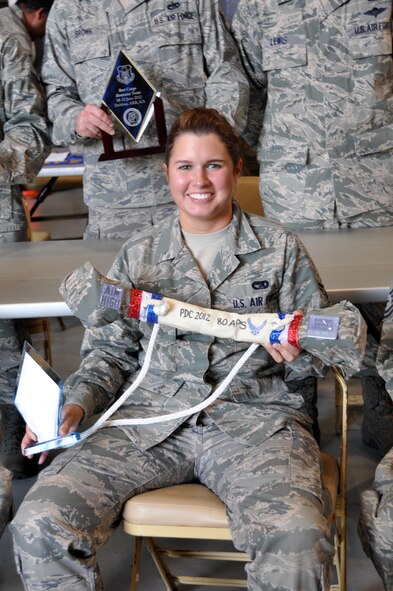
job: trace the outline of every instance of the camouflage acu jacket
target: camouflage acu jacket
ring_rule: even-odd
[[[241,313],[252,312],[289,312],[327,306],[328,299],[314,266],[296,235],[273,222],[244,213],[236,206],[229,233],[209,272],[207,285],[184,241],[176,214],[151,230],[142,232],[125,243],[111,269],[110,276],[144,290],[206,307]],[[189,408],[207,398],[216,384],[226,376],[246,349],[247,344],[160,326],[149,371],[143,382],[112,418],[123,418],[162,414]],[[293,363],[276,364],[264,348],[259,347],[217,402],[207,409],[208,413],[221,428],[232,436],[252,445],[261,441],[293,419],[307,424],[308,420],[302,412],[302,396],[288,392],[284,379],[299,379],[307,375],[322,375],[325,369],[320,361],[303,351]],[[78,404],[84,408],[86,417],[101,411],[124,386],[125,382],[134,380],[144,359],[152,325],[122,318],[101,328],[87,329],[82,348],[82,363],[79,370],[66,381],[64,390],[68,403]],[[142,447],[148,447],[162,440],[177,427],[176,420],[152,426],[124,427],[125,431]]]
[[[44,99],[32,63],[32,49],[30,37],[23,23],[21,10],[16,6],[0,9],[0,175],[0,232],[12,232],[20,229],[23,225],[21,212],[23,211],[18,184],[32,180],[40,169],[49,149],[50,144],[44,112]]]
[[[393,217],[393,111],[392,0],[373,2],[366,0],[333,1],[307,0],[240,0],[232,26],[242,54],[245,67],[260,95],[267,94],[266,107],[253,114],[252,131],[259,127],[258,157],[261,169],[261,193],[266,214],[285,223],[313,220],[343,219],[389,207]]]
[[[386,382],[386,388],[393,399],[393,281],[392,281],[383,320],[380,345],[378,350],[377,361],[377,368],[380,374]]]
[[[248,84],[233,41],[222,21],[217,0],[182,0],[175,2],[160,0],[58,0],[51,10],[47,24],[46,51],[43,68],[43,78],[47,86],[48,112],[53,124],[53,142],[63,145],[75,144],[75,121],[83,106],[89,103],[99,106],[119,51],[124,48],[161,94],[163,99],[168,130],[176,116],[186,108],[205,105],[219,109],[234,123],[239,131],[243,130],[248,104]],[[161,168],[162,155],[97,163],[97,156],[103,152],[102,141],[90,140],[76,148],[83,149],[86,166],[84,181],[84,198],[90,208],[137,208],[172,202]],[[152,121],[138,145],[119,131],[114,140],[115,149],[142,147],[157,145],[155,126]]]

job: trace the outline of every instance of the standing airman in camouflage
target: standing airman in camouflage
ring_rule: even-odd
[[[0,213],[0,243],[27,240],[27,227],[19,185],[24,182],[33,180],[50,149],[50,145],[45,114],[44,97],[32,64],[33,55],[32,40],[44,35],[47,15],[53,0],[26,0],[15,5],[0,10]],[[20,332],[14,321],[0,320],[0,409],[2,417],[2,436],[1,461],[21,476],[25,475],[26,465],[20,453],[20,444],[24,431],[24,424],[13,405],[16,378],[21,354]]]
[[[393,591],[393,557],[392,553],[393,541],[393,447],[381,461],[376,470],[373,490],[367,490],[361,496],[361,514],[359,524],[359,534],[362,540],[364,550],[373,561],[378,572],[383,580],[386,591]],[[387,390],[393,399],[393,283],[392,283],[383,321],[381,340],[377,358],[377,368],[386,385]]]
[[[240,0],[232,26],[252,87],[250,96],[251,104],[246,135],[249,142],[257,144],[257,154],[260,167],[260,190],[266,215],[296,230],[386,226],[393,224],[393,111],[392,0],[385,0],[370,4],[369,0],[340,0],[328,4],[313,0],[281,2],[274,0]],[[384,453],[393,443],[393,406],[371,363],[362,370],[362,386],[365,405],[365,418],[362,428],[363,441]],[[366,305],[360,308],[370,322],[370,330],[367,360],[371,359],[377,347],[372,333],[377,333],[384,307]]]
[[[346,2],[342,0],[328,5],[312,0],[278,3],[274,0],[240,0],[232,25],[243,59],[243,64],[253,83],[266,98],[266,108],[259,115],[258,157],[260,165],[260,188],[266,215],[294,229],[383,226],[393,224],[393,117],[392,0],[383,0],[375,5],[366,0]]]
[[[317,358],[294,345],[277,343],[259,347],[216,402],[200,413],[153,425],[110,427],[99,430],[82,443],[57,456],[29,492],[12,524],[19,571],[28,591],[102,590],[95,551],[106,542],[127,498],[143,491],[197,479],[216,493],[226,504],[235,546],[250,553],[253,561],[247,566],[248,588],[254,591],[328,591],[333,551],[326,519],[330,506],[329,496],[321,482],[319,449],[311,434],[310,420],[304,410],[302,395],[288,391],[285,379],[324,374],[324,364]],[[246,314],[252,312],[290,312],[328,306],[328,299],[314,265],[296,235],[276,223],[243,212],[231,199],[241,167],[239,144],[227,121],[213,108],[188,110],[179,117],[169,136],[165,171],[178,213],[129,239],[120,251],[109,274],[114,281],[206,308]],[[112,418],[144,417],[187,409],[205,400],[249,347],[246,343],[160,326],[147,375]],[[78,429],[80,421],[102,411],[119,392],[140,373],[153,325],[124,317],[113,319],[108,309],[108,316],[98,314],[96,325],[85,332],[81,367],[65,382],[62,434]],[[93,279],[84,278],[74,295],[70,283],[72,305],[94,293]],[[30,445],[36,438],[28,429],[23,445]],[[361,353],[347,365],[360,366]],[[210,322],[206,313],[200,322]],[[353,319],[361,317],[355,308]]]
[[[53,125],[53,140],[55,144],[64,145],[83,153],[86,168],[84,176],[84,200],[89,209],[89,218],[85,238],[128,238],[133,232],[167,216],[173,209],[171,197],[161,171],[162,155],[154,155],[104,162],[96,161],[103,150],[100,129],[114,134],[114,149],[157,146],[155,124],[151,122],[138,145],[117,127],[115,132],[112,120],[99,108],[115,61],[120,50],[125,50],[162,95],[167,125],[171,125],[176,116],[186,108],[194,106],[214,106],[226,115],[239,131],[243,130],[248,104],[248,84],[242,69],[235,45],[223,23],[217,0],[181,0],[177,2],[158,0],[56,0],[48,22],[43,78],[47,86],[48,113]]]

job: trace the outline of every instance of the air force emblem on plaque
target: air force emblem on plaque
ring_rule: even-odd
[[[129,85],[135,79],[135,75],[132,70],[132,68],[130,64],[122,64],[117,67],[117,74],[116,78],[118,82],[125,85]]]

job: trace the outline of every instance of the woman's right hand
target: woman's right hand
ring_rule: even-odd
[[[67,404],[63,406],[62,415],[62,420],[61,425],[59,429],[59,435],[66,435],[73,432],[77,430],[83,418],[84,414],[84,410],[79,405],[71,404]]]
[[[76,431],[84,415],[84,411],[80,406],[73,404],[63,406],[62,417],[62,422],[59,431],[59,435],[63,436]],[[22,450],[37,443],[37,437],[27,424],[26,426],[26,432],[22,440],[21,446]],[[40,466],[46,461],[49,451],[41,452],[38,462]],[[30,459],[32,458],[34,454],[26,456]]]

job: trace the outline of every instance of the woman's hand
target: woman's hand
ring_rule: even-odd
[[[277,363],[288,362],[294,361],[299,354],[301,350],[296,346],[292,345],[286,342],[287,343],[280,344],[276,343],[272,345],[268,344],[264,345],[265,348]],[[294,312],[294,316],[304,316],[303,312],[300,309]]]
[[[276,344],[271,345],[266,343],[265,348],[270,354],[277,363],[288,362],[294,361],[300,352],[300,349],[288,343],[282,344]]]
[[[37,438],[35,434],[33,432],[27,424],[26,427],[26,431],[21,443],[21,447],[22,451],[27,447],[29,447],[33,445],[37,442]],[[33,459],[33,454],[26,457],[30,458],[28,459]],[[42,463],[44,462],[40,462],[38,463]]]
[[[59,435],[66,435],[75,431],[76,431],[84,415],[84,411],[80,406],[72,404],[63,406],[62,417],[62,422],[59,431]],[[27,424],[26,426],[26,432],[21,444],[22,451],[27,447],[34,445],[37,441],[37,437]],[[38,462],[41,466],[45,461],[49,452],[47,451],[41,453]],[[34,454],[33,454],[27,456],[30,460]]]
[[[62,416],[62,422],[59,431],[59,435],[66,435],[75,431],[76,431],[83,418],[84,414],[84,410],[78,405],[72,404],[68,404],[63,407]]]

